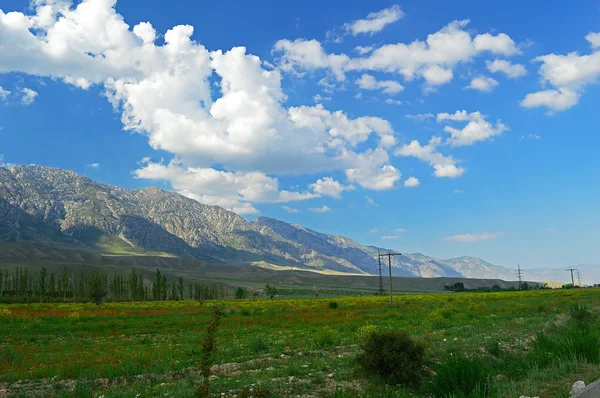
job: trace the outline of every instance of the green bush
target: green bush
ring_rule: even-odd
[[[571,307],[569,312],[572,319],[577,322],[581,324],[590,324],[594,322],[598,317],[598,313],[590,309],[585,305],[580,305],[576,304]]]
[[[255,354],[264,352],[268,350],[268,345],[266,341],[261,337],[259,336],[255,336],[250,340],[249,345],[251,352],[255,353]]]
[[[360,368],[368,375],[373,375],[390,384],[398,384],[411,387],[417,387],[421,385],[423,373],[424,351],[424,346],[420,343],[414,340],[406,332],[391,332],[388,331],[384,332],[372,332],[363,344],[363,352],[357,356],[357,362]]]
[[[330,301],[328,305],[330,309],[337,309],[338,307],[338,303],[335,301]]]
[[[314,343],[317,348],[324,349],[333,347],[335,344],[337,336],[334,330],[330,326],[326,326],[317,333],[314,340]]]
[[[357,333],[357,337],[360,344],[364,344],[370,337],[373,333],[377,332],[377,327],[374,325],[367,324],[359,328]]]
[[[433,396],[438,397],[488,397],[490,394],[490,370],[482,360],[476,356],[469,358],[459,354],[453,353],[443,362],[435,368],[436,375],[431,386],[431,392]]]

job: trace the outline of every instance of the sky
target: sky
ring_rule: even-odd
[[[600,0],[535,2],[423,1],[223,1],[219,2],[100,0],[73,2],[66,0],[3,0],[0,6],[0,165],[33,164],[73,170],[98,181],[128,188],[159,187],[175,191],[204,203],[220,205],[251,220],[263,215],[322,231],[350,237],[362,243],[444,258],[472,255],[506,267],[541,268],[600,262],[597,249],[600,238],[600,157],[598,151],[600,140]]]

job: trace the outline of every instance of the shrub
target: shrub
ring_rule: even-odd
[[[209,378],[213,361],[212,354],[216,347],[216,333],[219,325],[222,312],[220,308],[215,305],[212,309],[212,313],[208,325],[206,334],[202,342],[201,348],[199,366],[200,364],[200,371],[203,377],[203,380],[198,392],[200,397],[209,397]]]
[[[255,354],[264,352],[268,350],[268,345],[266,341],[261,337],[259,336],[255,336],[250,340],[249,345],[250,350]]]
[[[330,309],[337,309],[338,307],[338,303],[335,301],[330,301],[328,305]]]
[[[420,386],[423,374],[424,346],[420,343],[414,340],[406,332],[375,332],[370,333],[363,345],[363,352],[357,356],[357,363],[367,375],[373,375],[388,383],[395,384],[399,384],[411,387],[416,387]]]
[[[576,304],[571,307],[569,312],[572,319],[582,324],[588,324],[593,323],[597,319],[598,315],[597,313],[591,310],[585,305],[580,305]]]
[[[360,344],[364,344],[371,336],[373,333],[377,332],[377,327],[374,325],[367,324],[359,328],[357,333],[357,337]]]
[[[331,327],[327,326],[320,330],[315,337],[314,342],[316,346],[321,349],[331,348],[335,345],[336,337],[337,337],[335,331]]]
[[[446,360],[435,369],[436,375],[431,386],[431,393],[437,397],[488,397],[490,394],[490,382],[489,378],[490,372],[485,363],[477,356],[470,358],[454,353],[449,356]]]

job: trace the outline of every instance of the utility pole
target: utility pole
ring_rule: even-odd
[[[380,252],[379,256],[380,260],[382,256],[384,257],[388,257],[389,275],[390,298],[390,305],[394,304],[393,303],[392,279],[391,259],[393,255],[394,256],[403,255],[400,253],[381,253]]]
[[[520,264],[518,264],[518,269],[516,273],[517,277],[518,277],[519,285],[519,290],[522,290],[522,272],[520,268]]]
[[[581,283],[581,279],[580,272],[581,271],[577,270],[578,281],[578,285],[581,287],[582,286]]]
[[[579,271],[576,269],[567,269],[567,271],[570,271],[572,280],[572,286],[575,287],[574,279],[574,275],[573,272],[575,271]]]
[[[379,282],[379,295],[382,296],[386,293],[385,292],[383,287],[382,268],[381,261],[381,257],[379,251],[378,252],[378,262]]]

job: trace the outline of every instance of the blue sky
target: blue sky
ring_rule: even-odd
[[[440,257],[474,255],[507,267],[558,267],[582,263],[600,263],[596,248],[600,235],[599,133],[600,73],[600,2],[508,2],[493,4],[478,1],[340,2],[179,2],[172,6],[156,0],[143,2],[95,0],[73,3],[66,0],[4,1],[0,7],[0,149],[5,164],[37,164],[74,170],[99,181],[130,188],[155,185],[237,211],[250,220],[263,215],[354,238],[359,242]]]

